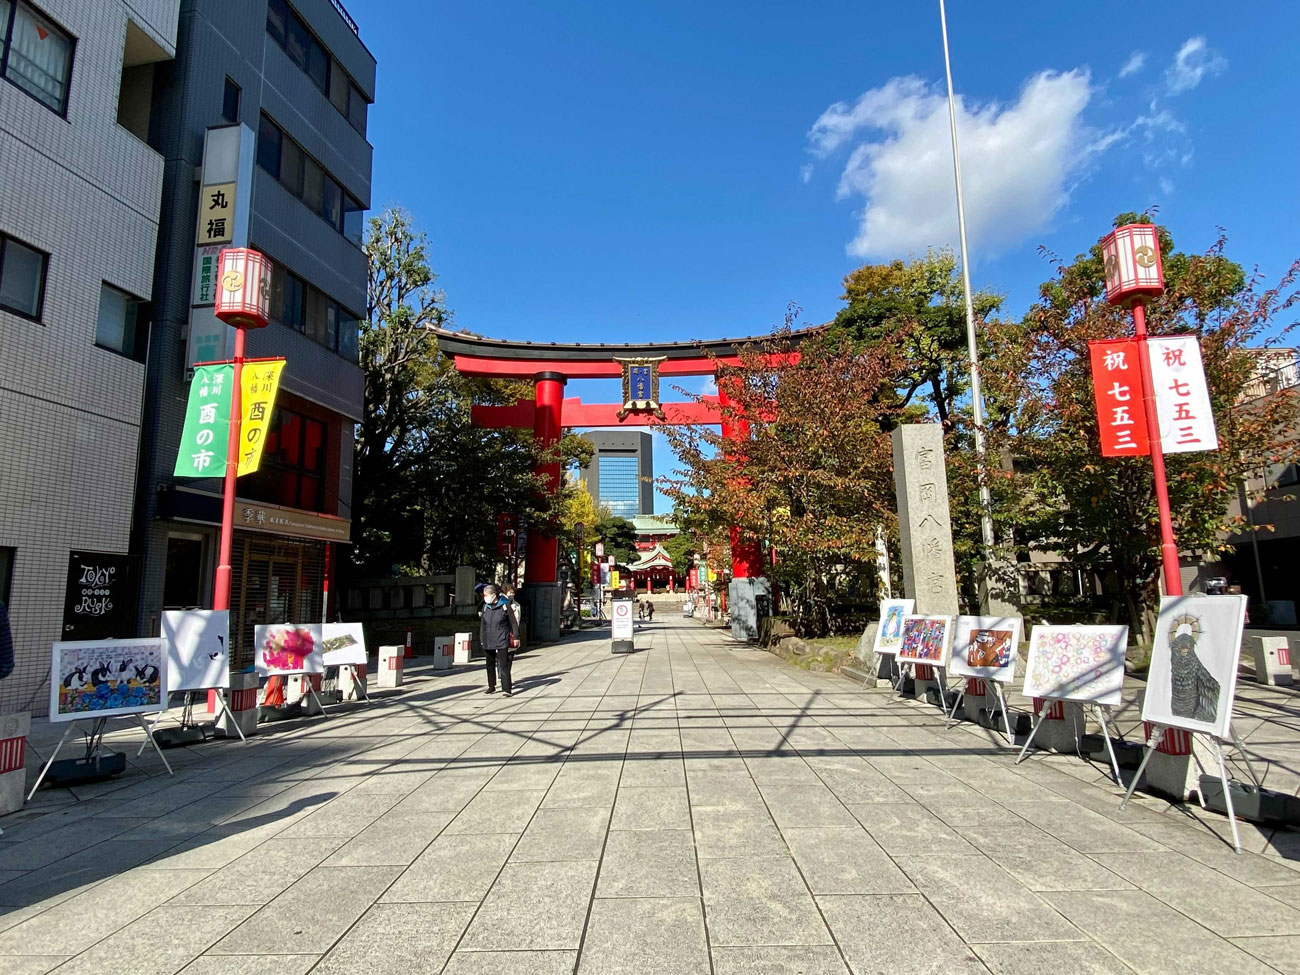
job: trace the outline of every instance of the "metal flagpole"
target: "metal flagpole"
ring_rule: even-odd
[[[990,491],[988,485],[984,430],[984,408],[978,360],[976,331],[971,284],[957,133],[954,96],[944,0],[939,0],[944,53],[954,170],[967,330],[968,355],[970,368],[975,442],[978,468],[981,509],[981,531],[986,561],[991,560],[994,540]]]

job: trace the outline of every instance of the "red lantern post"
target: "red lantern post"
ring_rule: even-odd
[[[1140,368],[1143,404],[1149,441],[1160,526],[1162,567],[1166,594],[1182,595],[1181,575],[1173,529],[1159,422],[1156,406],[1148,349],[1144,299],[1162,294],[1164,290],[1163,272],[1157,226],[1150,224],[1131,224],[1117,228],[1102,240],[1107,302],[1113,305],[1131,304]]]
[[[246,248],[225,248],[219,254],[219,281],[214,312],[215,316],[235,328],[234,362],[226,466],[223,485],[223,502],[219,562],[216,571],[213,606],[214,610],[228,610],[230,606],[234,506],[239,453],[239,440],[242,421],[242,376],[245,359],[245,329],[266,327],[269,319],[272,264],[262,253]]]

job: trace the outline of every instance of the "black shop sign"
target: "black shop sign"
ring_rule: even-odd
[[[86,640],[132,638],[136,636],[137,608],[139,580],[139,558],[131,555],[70,551],[63,618],[63,640]]]

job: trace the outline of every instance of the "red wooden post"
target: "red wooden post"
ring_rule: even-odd
[[[1183,594],[1176,542],[1174,537],[1163,450],[1148,350],[1144,304],[1136,301],[1132,308],[1142,379],[1142,397],[1147,426],[1160,527],[1162,567],[1166,593],[1174,596]]]
[[[228,436],[226,469],[223,481],[223,503],[218,566],[216,570],[213,605],[214,610],[229,610],[231,588],[234,504],[236,495],[236,485],[240,445],[239,441],[242,419],[242,377],[245,354],[245,328],[236,325],[234,355],[233,378]]]
[[[536,378],[536,406],[534,416],[534,440],[544,450],[551,450],[558,444],[561,434],[561,417],[565,377],[557,373],[541,373]],[[557,580],[557,542],[555,538],[529,532],[525,564],[525,583],[554,584]],[[537,465],[536,472],[545,479],[547,493],[554,493],[560,486],[560,461],[556,458]]]

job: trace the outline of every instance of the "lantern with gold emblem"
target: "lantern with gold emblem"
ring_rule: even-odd
[[[238,328],[262,328],[268,324],[270,309],[272,262],[263,254],[250,248],[224,248],[219,255],[219,278],[214,313],[218,319]]]
[[[1150,224],[1131,224],[1117,228],[1100,241],[1103,254],[1107,302],[1113,305],[1125,304],[1132,299],[1158,296],[1165,290],[1157,226]]]

